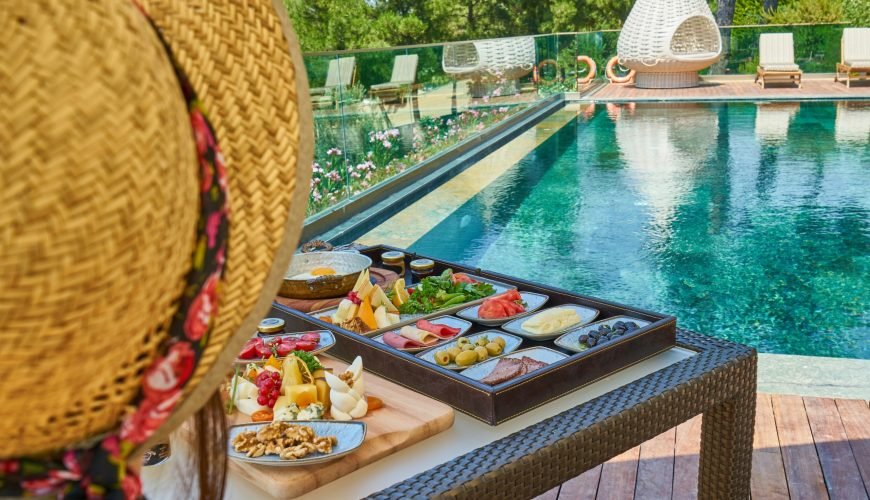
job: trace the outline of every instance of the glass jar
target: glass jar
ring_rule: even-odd
[[[274,335],[284,333],[285,325],[285,321],[280,318],[264,318],[258,325],[258,335],[263,336]]]
[[[400,278],[404,278],[405,272],[405,255],[403,252],[395,251],[388,251],[381,254],[382,268],[396,273]]]
[[[434,272],[434,260],[423,258],[421,259],[417,259],[411,262],[410,265],[412,277],[412,283],[417,283],[427,276],[431,276]]]

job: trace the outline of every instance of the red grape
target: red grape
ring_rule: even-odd
[[[262,406],[265,406],[267,402],[267,398],[264,396],[260,395],[257,399],[257,403]]]

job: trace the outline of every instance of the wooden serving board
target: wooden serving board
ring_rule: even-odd
[[[231,470],[273,496],[281,498],[291,498],[302,495],[399,450],[430,437],[451,427],[454,421],[454,412],[452,408],[435,400],[392,383],[366,371],[364,375],[367,394],[384,400],[384,407],[370,412],[361,420],[367,424],[367,434],[363,444],[356,452],[331,462],[303,467],[270,467],[229,460]],[[325,356],[319,356],[324,367],[333,368],[334,373],[342,373],[348,364]],[[251,420],[243,415],[244,419],[233,419],[235,423],[247,423]]]

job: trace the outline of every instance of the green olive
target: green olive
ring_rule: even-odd
[[[475,344],[478,346],[485,346],[489,341],[486,336],[483,336],[476,339]]]
[[[474,346],[469,343],[465,343],[460,346],[460,349],[463,351],[470,351],[474,349]]]
[[[437,364],[441,366],[444,366],[450,363],[450,354],[446,351],[439,351],[435,353],[434,358]]]
[[[459,354],[456,358],[456,364],[460,366],[469,366],[477,362],[478,362],[478,355],[475,351],[471,350],[467,350]]]
[[[489,355],[487,350],[486,347],[482,346],[477,346],[474,350],[477,354],[480,361],[484,361],[484,360],[488,359]]]
[[[458,355],[462,352],[460,348],[457,346],[453,346],[446,350],[447,354],[448,353],[450,361],[453,362]]]
[[[470,344],[470,340],[469,339],[465,337],[460,337],[462,338],[457,339],[457,345],[461,346],[464,344]]]
[[[504,348],[499,344],[495,342],[489,342],[485,347],[487,351],[490,356],[496,356],[501,354]]]
[[[497,336],[491,341],[493,342],[500,345],[502,348],[503,350],[506,344],[506,343],[503,337]]]

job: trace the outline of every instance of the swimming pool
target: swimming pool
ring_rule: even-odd
[[[755,346],[762,352],[844,357],[870,358],[870,102],[624,104],[589,107],[413,243],[411,250],[678,316],[678,325]]]

